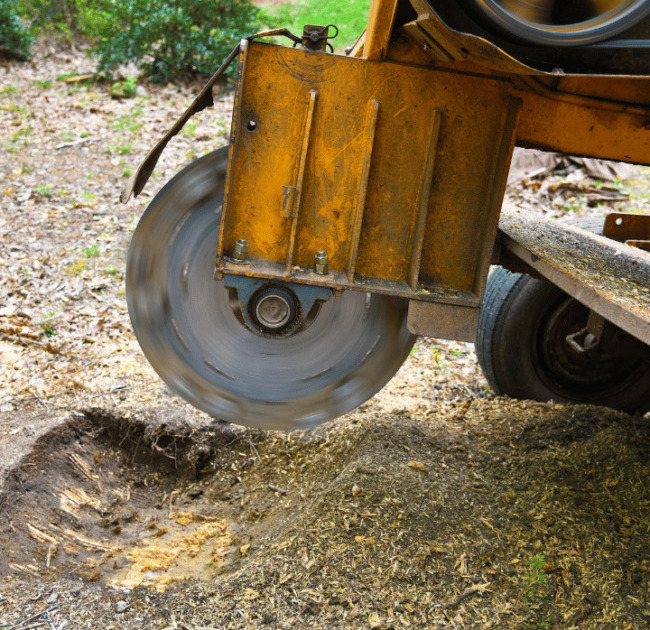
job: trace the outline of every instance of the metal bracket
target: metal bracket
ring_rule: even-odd
[[[569,335],[566,338],[567,343],[578,353],[583,354],[594,349],[599,345],[605,325],[606,320],[600,315],[594,311],[590,311],[587,323],[584,329]]]
[[[631,246],[650,251],[650,214],[637,214],[616,212],[612,212],[606,218],[603,231],[603,235],[611,239],[627,244]]]
[[[339,28],[332,24],[326,26],[312,25],[305,25],[303,31],[301,43],[302,47],[308,50],[324,52],[334,52],[333,47],[328,40],[336,38],[339,33]],[[335,33],[330,36],[329,32],[330,27],[334,29]]]

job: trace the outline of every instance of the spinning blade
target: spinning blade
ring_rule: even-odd
[[[405,301],[351,290],[322,303],[311,324],[290,337],[259,336],[247,328],[237,316],[227,288],[213,277],[228,154],[226,147],[201,158],[175,176],[154,199],[137,226],[129,250],[127,268],[127,300],[134,331],[147,358],[168,386],[191,404],[220,419],[261,429],[309,429],[355,408],[379,390],[391,378],[404,361],[416,339],[407,331]]]

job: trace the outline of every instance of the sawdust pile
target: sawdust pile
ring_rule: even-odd
[[[44,439],[14,473],[3,494],[0,527],[7,576],[0,591],[0,622],[10,626],[28,613],[19,595],[25,589],[57,593],[60,613],[80,627],[118,627],[149,628],[176,627],[381,628],[440,627],[477,628],[642,628],[650,622],[650,497],[650,421],[600,408],[482,399],[444,404],[407,401],[407,405],[386,410],[378,401],[324,429],[308,434],[276,435],[216,425],[197,431],[186,425],[184,434],[157,432],[157,451],[145,434],[147,424],[91,413]],[[86,505],[75,527],[63,528],[62,495]],[[121,502],[103,500],[100,512],[90,497],[99,484],[112,497],[111,488],[122,488]],[[89,452],[102,453],[88,477],[72,462],[71,448],[87,463]],[[85,584],[76,597],[69,597],[73,574]],[[75,493],[53,493],[55,486],[75,482]],[[56,533],[63,533],[61,550],[50,552]],[[39,509],[34,506],[44,495],[57,497]],[[159,409],[149,421],[160,423],[166,412]],[[119,444],[130,424],[132,440]],[[84,621],[85,610],[93,610],[93,619]],[[117,613],[117,603],[126,602],[127,608]]]

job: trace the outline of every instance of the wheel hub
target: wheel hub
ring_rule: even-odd
[[[309,327],[318,314],[321,304],[331,298],[333,292],[329,288],[271,281],[267,279],[228,274],[224,278],[224,285],[233,292],[231,296],[231,308],[240,322],[258,336],[289,337]]]
[[[540,373],[541,378],[550,380],[554,387],[565,388],[569,391],[581,391],[588,392],[615,387],[638,369],[641,356],[636,357],[634,350],[637,345],[634,340],[614,326],[603,323],[603,328],[597,338],[588,333],[590,312],[587,308],[572,298],[565,298],[550,312],[542,329],[544,333],[541,338],[546,340],[539,349],[537,354],[540,364],[543,368]],[[576,337],[583,342],[580,346],[576,341]]]
[[[253,299],[252,310],[254,318],[261,328],[270,332],[278,331],[289,325],[295,320],[296,316],[295,299],[289,294],[288,290],[278,287],[272,287],[264,290],[258,293]]]

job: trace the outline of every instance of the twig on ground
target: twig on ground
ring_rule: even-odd
[[[490,584],[488,582],[483,584],[478,584],[471,587],[443,606],[443,610],[447,610],[455,607],[459,604],[464,600],[476,594],[485,592],[489,588]]]
[[[15,630],[18,628],[22,627],[31,622],[43,616],[49,616],[49,612],[56,610],[59,606],[54,606],[35,614],[9,627],[7,630]]]
[[[60,144],[55,146],[55,150],[60,150],[64,148],[67,148],[86,143],[95,142],[99,140],[98,138],[90,138],[81,138],[77,140]]]
[[[54,623],[50,615],[49,611],[46,611],[45,615],[45,619],[52,630],[58,630],[57,626]]]

